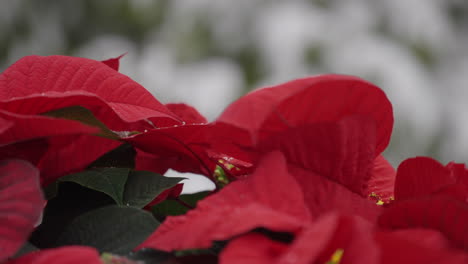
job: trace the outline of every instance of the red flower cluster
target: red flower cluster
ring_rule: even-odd
[[[392,106],[381,89],[359,78],[340,75],[325,75],[301,79],[252,92],[232,104],[211,124],[193,108],[183,104],[161,104],[141,86],[118,72],[118,58],[102,62],[79,58],[59,56],[44,57],[30,56],[20,60],[0,75],[0,151],[3,160],[0,166],[0,206],[2,210],[0,236],[0,264],[12,256],[28,238],[39,218],[44,205],[41,188],[70,173],[81,171],[101,156],[123,144],[130,144],[136,151],[135,168],[161,173],[170,168],[180,171],[204,174],[216,182],[218,189],[184,215],[169,217],[135,250],[150,248],[167,251],[210,248],[215,244],[223,244],[218,260],[222,263],[324,263],[331,264],[362,263],[468,263],[468,172],[464,165],[452,163],[444,166],[429,158],[418,157],[404,161],[396,172],[381,154],[389,143],[393,124]],[[7,263],[101,263],[97,250],[90,247],[70,246],[33,252]],[[177,185],[154,198],[150,205],[180,194],[181,186]]]

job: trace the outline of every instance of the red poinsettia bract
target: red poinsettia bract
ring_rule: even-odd
[[[430,260],[434,263],[446,263],[447,259],[455,263],[465,263],[467,255],[451,246],[448,240],[437,231],[416,229],[400,231],[381,231],[375,225],[375,216],[379,213],[381,208],[339,184],[335,184],[324,177],[295,169],[295,165],[289,164],[281,152],[272,152],[263,158],[254,173],[247,178],[229,184],[219,192],[200,202],[197,208],[182,216],[170,217],[144,242],[138,248],[148,247],[166,250],[177,250],[197,248],[208,248],[216,241],[231,240],[221,253],[220,257],[221,263],[326,263],[334,259],[339,264],[354,263],[423,263]],[[264,233],[260,229],[290,234],[292,241],[284,241]],[[406,255],[398,256],[391,255],[403,250]],[[423,243],[418,240],[422,238],[429,240]]]
[[[215,121],[210,123],[194,108],[184,104],[162,104],[140,85],[118,72],[119,57],[101,62],[87,59],[62,56],[28,56],[18,61],[0,75],[0,150],[3,160],[0,165],[0,207],[2,211],[0,235],[0,262],[5,261],[14,254],[30,235],[40,215],[44,202],[40,188],[68,173],[82,170],[99,157],[127,141],[136,148],[136,169],[163,173],[170,168],[185,172],[196,172],[215,179],[224,173],[223,188],[198,203],[196,208],[181,216],[169,217],[138,249],[147,247],[170,251],[211,247],[221,242],[225,245],[220,254],[220,263],[379,263],[466,263],[468,243],[468,172],[463,164],[450,163],[446,167],[431,159],[420,157],[404,161],[396,172],[382,155],[389,142],[393,125],[392,107],[383,91],[371,83],[355,77],[340,75],[323,75],[301,79],[254,91],[232,103]],[[64,247],[30,253],[10,263],[102,263],[95,249],[83,247]],[[148,206],[180,194],[182,185],[178,185],[157,196]]]
[[[42,185],[46,185],[61,176],[84,168],[101,155],[119,146],[121,142],[114,140],[131,132],[138,133],[160,126],[180,124],[182,121],[141,86],[124,75],[117,72],[118,58],[103,62],[81,58],[62,56],[27,56],[12,65],[0,75],[0,117],[9,121],[9,128],[4,131],[0,137],[0,152],[4,158],[21,158],[30,161],[40,169]],[[76,112],[77,105],[88,111],[96,118],[117,135],[116,138],[107,138],[100,136],[101,129],[95,121],[90,122],[87,112]],[[57,111],[64,111],[63,116],[56,116]],[[83,118],[89,121],[83,123]]]
[[[468,250],[468,172],[463,164],[449,163],[446,167],[431,158],[423,157],[415,157],[417,158],[408,159],[401,163],[398,169],[395,186],[395,200],[384,212],[379,221],[381,226],[385,228],[395,229],[408,228],[426,228],[438,230],[442,233],[456,246],[463,249]]]
[[[386,179],[387,185],[393,186],[394,172],[389,164],[382,161],[383,157],[379,156],[388,144],[393,126],[393,118],[392,107],[382,90],[367,81],[354,77],[342,75],[321,75],[292,81],[284,84],[255,91],[243,97],[229,106],[217,120],[216,122],[242,128],[251,135],[252,145],[243,147],[250,147],[253,153],[268,151],[286,146],[291,149],[300,149],[300,144],[306,144],[310,147],[320,149],[310,156],[308,162],[309,169],[320,172],[321,168],[330,167],[343,163],[346,158],[354,158],[368,168],[359,167],[359,162],[349,168],[360,169],[365,173],[354,173],[360,177],[365,177],[365,183],[372,183],[374,177],[369,168],[376,167],[387,167],[379,172],[379,179]],[[393,194],[387,190],[381,190],[372,184],[365,186],[355,186],[350,189],[364,196],[372,194],[383,200],[388,200]],[[343,176],[335,175],[330,177],[340,177],[352,184],[359,184],[363,181],[355,181],[344,172]],[[298,134],[303,135],[294,144],[288,143],[289,139],[294,139]],[[349,124],[355,121],[344,122],[345,120],[362,119],[353,126]],[[324,154],[329,155],[329,159],[319,157]],[[330,135],[326,134],[329,129],[335,130]],[[374,162],[360,158],[366,156]],[[243,143],[234,139],[239,146]],[[309,137],[308,132],[314,133]],[[339,172],[341,167],[334,170]],[[382,171],[386,173],[383,178]],[[325,176],[330,175],[326,171]]]
[[[13,255],[27,240],[35,225],[38,221],[45,203],[39,181],[39,171],[27,162],[19,160],[2,160],[0,163],[0,249],[0,263]]]
[[[258,167],[255,174],[246,179],[233,182],[219,192],[200,201],[196,209],[188,212],[185,216],[168,217],[165,221],[139,248],[150,247],[166,250],[197,248],[209,248],[214,240],[224,240],[249,231],[257,227],[267,227],[273,230],[287,232],[297,232],[304,221],[309,221],[310,215],[306,208],[299,185],[288,173],[285,168],[284,159],[280,153],[274,153],[267,156],[264,161]]]
[[[69,247],[64,247],[52,249],[49,249],[33,252],[11,261],[7,262],[7,264],[27,264],[31,263],[38,264],[84,264],[82,263],[91,264],[102,264],[102,262],[98,252],[93,248],[81,246],[67,246]]]
[[[322,176],[310,174],[303,178],[298,178],[289,173],[294,171],[294,165],[288,165],[285,158],[281,152],[272,152],[264,157],[253,174],[246,178],[230,184],[217,193],[200,202],[197,208],[183,216],[169,217],[139,248],[149,247],[167,250],[177,250],[195,248],[209,248],[213,242],[231,239],[237,237],[234,241],[241,240],[246,248],[251,246],[252,254],[261,254],[261,250],[244,241],[250,241],[251,236],[256,237],[260,236],[255,230],[262,228],[276,232],[285,232],[297,236],[296,241],[300,241],[300,237],[315,223],[314,219],[320,219],[329,212],[354,213],[365,215],[375,219],[375,215],[379,210],[378,206],[341,186],[333,183]],[[329,251],[338,249],[343,245],[327,246],[328,242],[317,242],[317,252],[314,256],[311,252],[312,248],[308,238],[299,243],[298,247],[308,247],[307,256],[298,256],[316,261],[322,257],[329,257]],[[283,247],[285,254],[294,248],[272,241],[268,238],[261,235],[261,240],[270,241],[267,243],[277,244],[278,252],[268,251],[272,254],[280,254]],[[361,217],[356,216],[356,220],[370,228],[371,223]],[[326,220],[327,224],[317,226],[317,230],[333,227]],[[316,185],[314,189],[309,189],[309,193],[305,194],[303,185],[309,187]],[[349,231],[343,228],[342,234],[349,236]],[[230,250],[223,254],[229,255]],[[362,235],[356,234],[356,239]]]
[[[133,136],[127,140],[148,154],[142,160],[151,161],[151,152],[157,158],[168,152],[173,164],[178,163],[177,170],[197,172],[212,177],[214,165],[224,165],[219,162],[225,156],[227,161],[230,157],[243,161],[241,166],[228,166],[224,168],[229,176],[248,174],[262,153],[277,147],[271,145],[280,137],[287,138],[291,130],[313,130],[312,126],[333,126],[343,119],[367,119],[366,136],[372,146],[366,150],[374,163],[364,163],[373,170],[366,174],[356,173],[361,177],[366,177],[369,184],[353,190],[364,196],[370,195],[378,200],[388,201],[393,195],[394,170],[380,154],[388,144],[393,124],[392,107],[385,95],[378,87],[358,78],[341,75],[322,75],[293,81],[276,86],[261,89],[248,94],[231,104],[214,122],[206,124],[190,124],[180,127],[156,129],[146,133]],[[349,145],[335,151],[354,156],[355,151],[361,151],[367,145],[353,144],[353,136],[342,138],[341,128],[336,127],[335,137],[328,140],[348,140],[340,143]],[[312,137],[316,140],[312,145],[320,143],[318,138],[328,135],[319,135]],[[230,171],[229,167],[236,167],[237,171]],[[352,150],[347,148],[362,148]],[[372,175],[379,175],[378,179]],[[320,158],[314,163],[319,163]],[[326,147],[322,142],[322,148]],[[353,181],[350,177],[348,181]]]
[[[468,262],[468,256],[462,252],[449,247],[446,239],[439,233],[429,230],[420,229],[390,232],[376,231],[369,222],[365,221],[361,218],[347,215],[329,214],[322,217],[304,229],[292,243],[288,244],[270,239],[260,234],[250,233],[233,239],[223,251],[220,256],[220,262],[224,264],[239,263],[265,264],[269,263],[282,264],[336,263],[343,264],[361,263],[376,264],[390,264],[399,263],[403,264],[426,263],[455,263],[460,264]]]

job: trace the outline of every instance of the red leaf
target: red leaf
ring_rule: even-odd
[[[41,183],[43,187],[51,183],[58,178],[67,174],[80,171],[85,168],[99,157],[122,144],[121,142],[112,140],[105,138],[88,135],[80,135],[76,136],[66,136],[50,138],[48,141],[48,149],[37,164],[37,166],[41,172]]]
[[[463,252],[450,247],[447,240],[437,231],[422,229],[409,229],[398,231],[374,232],[372,226],[358,217],[334,214],[329,214],[318,219],[298,234],[295,240],[289,245],[273,241],[259,234],[252,233],[240,236],[229,243],[220,255],[221,263],[275,263],[288,264],[331,263],[331,256],[339,250],[342,250],[342,254],[337,263],[370,263],[390,264],[399,263],[403,264],[426,263],[461,263],[467,263],[468,255]]]
[[[119,70],[120,60],[121,58],[127,54],[128,53],[125,53],[115,58],[112,58],[102,61],[101,62],[113,69],[117,71]]]
[[[100,62],[82,58],[59,56],[42,57],[38,56],[29,56],[21,59],[0,75],[0,109],[22,114],[37,114],[69,106],[78,105],[85,107],[90,110],[104,123],[114,130],[125,130],[125,124],[138,122],[140,128],[150,128],[155,126],[181,123],[178,118],[141,86],[126,76],[121,74]],[[114,120],[116,116],[119,120]]]
[[[78,246],[67,246],[58,248],[42,250],[30,253],[19,258],[11,261],[7,262],[7,264],[29,264],[31,263],[38,264],[102,264],[99,254],[96,249],[90,247]]]
[[[41,172],[41,185],[46,186],[58,178],[67,174],[81,170],[86,167],[95,160],[102,155],[118,146],[120,142],[104,138],[87,135],[72,135],[68,136],[62,136],[50,138],[44,138],[22,142],[0,147],[0,155],[4,158],[13,158],[26,160],[34,164]]]
[[[277,152],[268,155],[262,160],[254,174],[244,180],[238,180],[226,186],[218,193],[212,195],[199,202],[196,209],[189,211],[186,215],[174,217],[168,217],[162,225],[144,242],[138,248],[150,247],[165,250],[196,248],[207,248],[211,246],[212,241],[228,239],[258,227],[264,227],[274,231],[289,232],[297,231],[304,221],[310,221],[310,217],[305,207],[302,194],[298,184],[286,170],[285,161],[282,155]]]
[[[6,131],[13,126],[13,122],[10,121],[1,117],[0,118],[0,135],[4,133]],[[1,114],[1,110],[0,112]]]
[[[393,117],[391,105],[384,93],[377,87],[361,79],[355,77],[338,75],[323,75],[319,76],[301,79],[275,86],[254,91],[231,104],[217,120],[246,130],[256,137],[263,137],[269,134],[277,132],[289,127],[293,127],[316,122],[337,121],[349,115],[362,115],[370,118],[376,122],[377,128],[377,142],[375,154],[382,152],[388,144],[393,126]]]
[[[254,169],[253,163],[249,162],[221,153],[210,150],[208,149],[207,154],[209,158],[216,161],[217,165],[221,167],[230,179],[236,179],[244,177],[251,174]]]
[[[269,264],[278,262],[278,258],[284,254],[288,247],[288,245],[279,242],[273,241],[260,234],[251,233],[234,238],[219,255],[220,263],[227,264],[236,264],[240,263],[247,264]]]
[[[406,199],[423,196],[435,193],[451,185],[456,184],[458,175],[451,172],[451,170],[433,159],[425,157],[415,157],[417,158],[408,159],[402,162],[398,168],[395,185],[395,198],[398,200]]]
[[[440,189],[436,194],[447,195],[465,203],[468,203],[468,171],[465,166],[465,164],[461,164],[452,162],[445,167],[450,170],[451,175],[456,179],[456,182],[453,184]]]
[[[330,263],[331,256],[336,252],[342,250],[343,254],[339,262],[344,264],[349,263],[366,263],[371,264],[378,263],[379,249],[375,244],[373,238],[372,227],[369,223],[358,217],[332,214],[321,217],[312,223],[305,223],[306,227],[297,236],[293,242],[289,245],[273,241],[258,234],[252,234],[243,235],[233,240],[222,252],[220,256],[222,263],[256,263],[306,264],[313,263]]]
[[[14,254],[28,238],[40,216],[44,205],[44,201],[39,183],[39,174],[38,170],[28,163],[20,160],[4,160],[0,162],[0,257],[0,262]]]
[[[152,201],[145,206],[145,210],[146,209],[150,210],[152,206],[153,206],[169,198],[177,198],[181,193],[183,189],[183,182],[182,184],[178,184],[171,188],[165,190],[160,194]]]
[[[3,158],[17,158],[24,159],[34,164],[41,172],[41,182],[43,186],[64,175],[84,168],[97,158],[103,154],[118,146],[120,142],[94,136],[92,135],[98,133],[99,129],[95,127],[89,126],[77,121],[44,116],[24,115],[12,113],[0,110],[0,118],[7,120],[12,124],[1,134],[0,141],[0,152]]]
[[[277,149],[283,152],[290,163],[320,175],[345,186],[352,191],[366,197],[367,183],[371,175],[371,169],[374,159],[374,151],[375,141],[374,126],[373,122],[357,116],[352,116],[335,123],[316,123],[308,125],[304,125],[293,128],[287,129],[283,132],[269,138],[262,142],[260,146],[261,151],[266,152]]]
[[[206,124],[192,124],[154,129],[147,132],[135,135],[124,139],[138,149],[138,155],[136,160],[137,166],[155,169],[163,172],[170,168],[174,169],[181,172],[189,172],[202,174],[212,178],[216,163],[219,163],[219,159],[223,159],[227,158],[234,166],[238,165],[239,173],[231,173],[235,176],[239,174],[244,174],[251,171],[251,153],[245,150],[240,146],[234,143],[233,139],[245,145],[249,144],[249,136],[243,131],[235,127],[222,123],[214,123]],[[235,160],[229,158],[235,156]]]
[[[373,240],[372,233],[373,229],[371,224],[359,217],[335,214],[329,214],[318,219],[302,232],[293,242],[287,253],[281,257],[279,263],[296,263],[300,264],[317,263],[326,263],[330,260],[332,255],[338,250],[344,250],[340,263],[346,264],[347,263],[377,263],[379,251]]]
[[[307,170],[293,166],[289,166],[289,171],[298,181],[302,190],[307,207],[313,217],[318,217],[328,212],[336,211],[344,214],[357,215],[362,217],[372,222],[374,222],[380,214],[382,208],[365,198],[351,191],[345,187],[322,176]]]
[[[136,150],[135,165],[135,170],[143,170],[150,171],[161,174],[165,174],[170,166],[170,164],[174,164],[176,162],[175,159],[171,159],[171,157],[160,157],[150,153],[145,152],[137,148]]]
[[[449,247],[445,238],[440,235],[440,233],[432,230],[422,229],[408,229],[404,230],[391,232],[377,232],[375,236],[376,242],[381,249],[380,255],[381,264],[392,264],[396,263],[403,264],[428,263],[440,264],[451,263],[461,264],[468,263],[468,255]]]
[[[392,165],[382,156],[384,155],[380,155],[375,158],[370,178],[368,182],[367,187],[366,193],[372,200],[377,201],[381,201],[387,203],[394,199],[394,193],[396,172]]]
[[[264,227],[275,231],[284,232],[295,232],[300,228],[301,224],[300,220],[291,216],[279,213],[274,209],[263,206],[258,203],[248,203],[242,207],[238,207],[222,203],[208,205],[204,202],[194,211],[189,211],[186,215],[174,217],[168,217],[165,221],[146,241],[139,245],[137,249],[146,248],[154,248],[168,251],[195,248],[210,248],[213,241],[225,240],[246,232],[258,227]]]
[[[170,104],[166,104],[165,106],[179,117],[187,124],[199,124],[206,123],[208,122],[206,118],[199,113],[195,108],[186,104],[179,103],[179,104],[172,103]]]
[[[11,125],[1,133],[0,142],[0,146],[6,145],[33,139],[48,137],[68,135],[91,134],[95,134],[99,132],[99,129],[95,127],[89,126],[77,121],[64,119],[55,118],[44,116],[22,115],[0,110],[0,118],[9,121]]]
[[[427,197],[409,200],[397,201],[390,205],[379,218],[379,222],[380,226],[391,229],[412,228],[428,228],[438,230],[444,234],[455,246],[467,250],[468,248],[468,205],[447,197],[436,196],[432,197]]]
[[[25,160],[30,162],[33,164],[37,164],[40,160],[49,147],[47,138],[39,138],[37,139],[24,141],[14,144],[7,145],[0,148],[0,157],[7,158],[11,158]]]
[[[409,242],[416,243],[424,247],[435,249],[445,249],[450,248],[450,242],[446,239],[444,235],[438,231],[430,229],[418,228],[413,228],[411,229],[406,229],[391,231],[382,231],[374,233],[378,239],[379,236],[388,237],[403,239]]]
[[[164,171],[170,168],[183,172],[190,172],[202,174],[209,176],[214,172],[214,163],[207,157],[206,152],[209,142],[206,132],[207,127],[204,125],[185,125],[183,126],[171,127],[156,129],[124,139],[144,152],[137,156],[137,164],[141,164],[140,167],[144,163],[146,167],[151,167],[150,163],[151,155],[153,155],[155,164],[155,169],[159,167],[158,163],[165,165],[159,168]],[[144,160],[139,161],[140,158]]]

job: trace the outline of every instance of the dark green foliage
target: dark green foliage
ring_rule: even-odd
[[[159,224],[152,216],[151,214],[143,210],[131,207],[121,207],[112,205],[90,211],[78,217],[71,222],[57,240],[57,245],[85,245],[94,247],[102,252],[107,252],[119,254],[125,254],[131,251],[142,242],[156,229]]]
[[[157,219],[162,221],[167,216],[172,216],[185,214],[190,208],[184,205],[176,200],[166,200],[152,207],[151,210],[153,214]],[[207,191],[191,194],[182,195],[178,198],[184,203],[193,208],[195,207],[198,201],[203,199],[211,192]]]

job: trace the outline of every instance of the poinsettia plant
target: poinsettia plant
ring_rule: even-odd
[[[62,56],[27,56],[13,64],[0,75],[0,263],[301,263],[326,264],[371,263],[381,264],[398,263],[468,263],[468,171],[463,164],[451,163],[445,166],[427,156],[407,159],[395,170],[382,155],[390,140],[393,124],[392,105],[381,88],[359,78],[341,75],[324,75],[305,78],[254,91],[233,102],[214,122],[209,122],[194,108],[185,104],[163,104],[140,85],[118,71],[120,57],[104,61]],[[182,177],[164,177],[168,169],[201,174],[216,183],[215,190],[189,194],[182,193]]]

